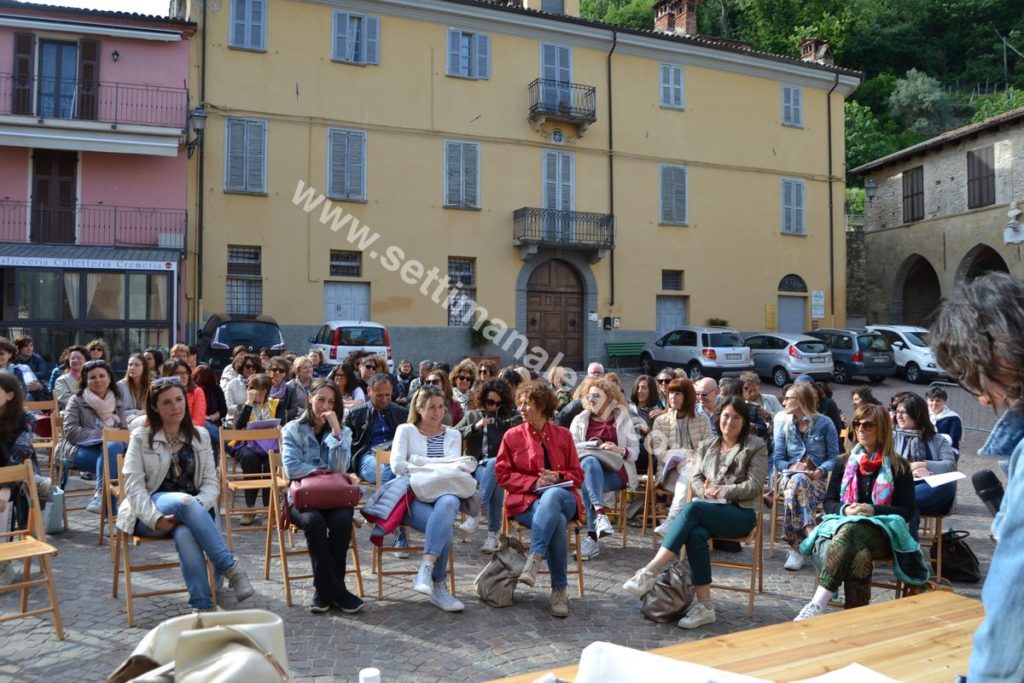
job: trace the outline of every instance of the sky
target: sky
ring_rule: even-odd
[[[167,16],[169,5],[169,0],[21,0],[35,4],[43,4],[72,7],[104,10],[125,11],[158,16]]]

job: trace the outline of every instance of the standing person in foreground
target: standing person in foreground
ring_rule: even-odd
[[[219,483],[208,433],[192,424],[184,388],[176,377],[155,380],[151,385],[146,406],[146,423],[133,431],[123,466],[125,496],[118,509],[117,527],[126,533],[144,536],[173,536],[192,608],[198,611],[210,611],[214,609],[204,556],[209,558],[217,572],[226,577],[238,603],[248,599],[255,592],[249,580],[224,542],[214,517],[219,493]]]
[[[569,600],[567,594],[568,541],[566,528],[570,520],[579,519],[583,510],[579,494],[584,478],[571,432],[551,422],[557,403],[556,395],[541,382],[530,382],[519,385],[515,395],[516,405],[524,422],[508,431],[502,441],[494,467],[499,485],[508,492],[505,513],[531,529],[531,543],[527,560],[519,577],[521,583],[533,587],[541,561],[547,560],[551,581],[550,614],[562,618],[569,616]]]
[[[1024,282],[1005,274],[990,273],[956,289],[943,305],[929,335],[939,364],[956,378],[960,385],[979,398],[979,402],[1003,413],[978,454],[991,457],[1010,457],[1007,486],[1000,509],[991,527],[997,543],[982,593],[986,616],[975,634],[968,674],[969,683],[1009,683],[1024,680],[1024,629],[1020,629],[1020,616],[1024,608],[1024,586],[1019,579],[1024,573],[1024,475],[1019,471],[1024,457],[1024,389],[1022,385],[1024,362]]]
[[[749,405],[739,398],[731,398],[722,403],[715,415],[719,436],[701,443],[698,450],[698,465],[689,482],[694,499],[686,505],[670,526],[662,543],[653,560],[625,583],[622,589],[639,598],[651,590],[660,571],[677,557],[686,556],[691,569],[696,598],[677,625],[690,630],[716,621],[716,615],[710,598],[711,578],[711,562],[709,541],[712,536],[732,538],[749,534],[757,524],[756,503],[762,495],[768,467],[767,447],[763,440],[751,433]]]

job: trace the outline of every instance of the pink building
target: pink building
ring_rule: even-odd
[[[36,349],[52,364],[64,347],[99,337],[106,339],[118,368],[124,367],[129,353],[149,347],[166,347],[184,335],[187,219],[187,169],[186,138],[189,109],[189,52],[195,24],[177,19],[0,1],[0,298],[0,333],[12,337],[25,333],[34,336]]]

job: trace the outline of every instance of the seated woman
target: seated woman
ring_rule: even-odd
[[[234,359],[233,365],[237,373],[224,390],[228,413],[226,418],[231,426],[240,424],[237,419],[246,401],[249,379],[256,374],[262,372],[262,366],[256,354],[245,354]],[[240,428],[245,428],[243,423]]]
[[[245,356],[249,349],[244,345],[236,345],[231,352],[231,362],[224,367],[222,371],[219,383],[222,391],[227,392],[228,384],[240,374],[241,358]]]
[[[161,369],[161,377],[167,378],[176,377],[185,390],[189,407],[189,411],[193,424],[199,427],[204,427],[206,419],[206,399],[205,392],[196,386],[192,379],[192,370],[186,361],[174,359],[165,362]]]
[[[686,378],[676,378],[669,381],[667,388],[668,410],[656,418],[653,423],[649,447],[655,457],[654,472],[657,483],[667,490],[675,493],[665,520],[654,529],[654,534],[664,536],[686,503],[690,474],[695,470],[697,462],[696,454],[698,445],[713,436],[709,419],[702,414],[696,414],[696,393],[692,382]],[[663,477],[665,465],[675,453],[681,456],[676,466]]]
[[[495,459],[505,433],[514,426],[522,422],[521,416],[515,411],[511,389],[506,382],[496,379],[481,383],[470,399],[470,410],[456,427],[461,432],[466,454],[474,457],[480,462],[474,473],[478,482],[481,507],[487,511],[488,527],[487,537],[480,550],[485,553],[494,552],[497,548],[502,519],[504,492],[497,484],[495,472]],[[468,517],[459,529],[470,534],[478,525],[478,517]]]
[[[897,403],[895,412],[897,427],[894,433],[893,447],[896,454],[909,461],[911,472],[915,481],[915,492],[916,508],[910,527],[913,538],[918,539],[920,515],[944,515],[950,512],[955,498],[957,482],[950,482],[934,488],[921,479],[927,476],[952,472],[957,469],[957,455],[949,440],[936,432],[928,414],[927,402],[917,394],[904,395]]]
[[[961,417],[947,406],[948,396],[946,391],[939,386],[935,386],[928,389],[926,396],[929,412],[929,417],[935,428],[936,432],[947,436],[958,458],[960,449],[960,444],[963,434],[963,423]]]
[[[835,475],[831,478],[824,502],[827,517],[801,545],[800,551],[812,557],[819,570],[819,585],[812,600],[802,608],[795,620],[800,621],[820,614],[843,583],[846,609],[869,604],[874,560],[891,559],[897,576],[911,584],[920,585],[927,580],[929,572],[916,541],[910,538],[908,524],[914,514],[914,484],[909,463],[893,451],[891,418],[883,406],[867,404],[855,410],[851,424],[857,435],[858,444],[847,458],[839,461]]]
[[[438,368],[434,368],[424,381],[423,386],[434,386],[439,388],[445,396],[445,414],[442,421],[446,425],[454,425],[460,423],[465,414],[462,407],[458,400],[454,397],[449,375],[445,370]]]
[[[569,378],[570,369],[562,366],[552,366],[546,376],[549,388],[555,393],[558,403],[557,409],[561,409],[572,400],[573,385]]]
[[[124,413],[124,406],[110,368],[104,360],[86,362],[82,367],[82,385],[77,394],[73,395],[62,413],[63,423],[62,436],[56,450],[58,459],[65,459],[70,463],[70,468],[89,473],[95,473],[96,486],[94,495],[86,507],[87,512],[99,514],[101,510],[101,498],[103,475],[103,453],[101,441],[103,428],[124,429],[128,427]],[[116,456],[124,451],[124,444],[112,443],[109,448],[110,460],[108,464],[110,475],[116,477]]]
[[[271,381],[270,398],[276,399],[283,408],[284,416],[281,426],[297,417],[301,409],[296,387],[289,382],[291,364],[284,356],[274,356],[266,364],[266,371]]]
[[[241,602],[252,596],[255,592],[248,578],[224,543],[214,517],[219,493],[219,484],[208,433],[193,426],[183,386],[173,377],[152,382],[146,406],[146,423],[133,431],[123,466],[125,496],[117,513],[117,527],[126,533],[144,536],[173,536],[192,608],[199,611],[214,611],[205,558],[209,558],[216,572],[227,579],[237,601]]]
[[[151,378],[155,379],[160,377],[160,369],[164,362],[163,352],[159,349],[154,347],[151,347],[144,350],[143,356],[150,369]]]
[[[24,410],[24,393],[21,382],[13,374],[0,372],[0,467],[18,465],[27,460],[32,461],[36,473],[35,478],[40,500],[50,500],[51,480],[38,474],[39,468],[33,444],[34,432],[34,422]],[[20,487],[16,484],[0,486],[0,533],[9,531],[7,506],[9,502],[19,508],[16,523],[17,528],[24,528],[28,520],[27,495],[19,495]],[[0,576],[11,575],[12,563],[0,562]]]
[[[698,466],[690,480],[689,485],[695,499],[687,504],[672,524],[653,560],[625,583],[623,589],[640,598],[652,589],[656,578],[663,567],[684,554],[690,566],[696,599],[678,623],[680,628],[691,629],[714,622],[716,618],[710,595],[711,571],[709,541],[711,537],[735,538],[749,534],[756,525],[756,503],[762,495],[768,467],[767,447],[763,440],[752,434],[748,404],[737,397],[725,400],[718,408],[715,415],[719,435],[700,444],[698,451]],[[726,501],[713,504],[709,500]]]
[[[785,415],[775,432],[771,459],[773,472],[780,478],[780,488],[784,494],[783,528],[785,540],[790,546],[784,568],[791,571],[798,571],[805,563],[798,549],[799,545],[816,524],[815,511],[818,504],[824,497],[828,476],[835,466],[835,458],[841,453],[834,424],[829,418],[816,412],[818,395],[811,382],[791,385],[785,392],[783,402]]]
[[[519,577],[519,583],[533,586],[542,561],[546,560],[550,575],[551,588],[549,608],[553,616],[564,618],[569,615],[569,599],[567,593],[568,540],[567,529],[569,521],[580,518],[583,510],[578,492],[583,483],[584,477],[571,432],[551,422],[557,406],[556,395],[541,382],[525,382],[516,389],[515,401],[523,423],[509,430],[503,438],[495,463],[497,482],[507,493],[505,513],[532,530],[527,560]],[[566,482],[572,482],[570,487],[557,487]]]
[[[309,406],[299,418],[287,424],[283,433],[282,459],[285,475],[289,480],[297,480],[319,471],[342,472],[350,456],[352,438],[351,429],[342,426],[344,410],[340,392],[334,384],[323,380],[315,380],[309,393]],[[300,511],[292,506],[290,513],[292,521],[304,531],[312,564],[314,593],[310,607],[312,613],[326,613],[333,606],[348,614],[355,614],[363,607],[363,601],[348,590],[345,584],[346,560],[352,533],[353,507],[343,507]],[[353,484],[358,484],[358,475],[348,474]]]
[[[663,411],[663,407],[660,401],[654,378],[647,375],[640,375],[634,382],[630,393],[629,412],[640,442],[640,452],[636,464],[638,472],[646,472],[648,466],[649,454],[646,443],[654,421]]]
[[[110,354],[106,342],[100,338],[96,338],[86,344],[86,348],[88,351],[90,360],[103,360],[108,363],[110,363]]]
[[[314,369],[314,376],[318,378],[327,378],[332,370],[332,366],[326,363],[324,354],[320,349],[312,348],[307,354],[313,365]]]
[[[455,366],[450,375],[453,396],[458,402],[464,414],[469,409],[469,405],[471,394],[477,374],[477,367],[475,362],[466,357]],[[461,417],[455,423],[461,422]]]
[[[283,405],[276,399],[270,397],[271,381],[264,373],[249,377],[246,400],[243,405],[236,421],[236,429],[246,429],[250,423],[276,419],[282,427],[285,423]],[[258,443],[246,441],[238,445],[233,454],[237,458],[239,466],[245,474],[269,474],[269,458],[266,452]],[[254,508],[257,496],[257,489],[245,489],[244,496],[247,508]],[[258,522],[257,516],[251,513],[243,514],[239,523],[243,526],[248,526]],[[269,504],[270,489],[260,489],[264,507]]]
[[[345,404],[345,409],[350,410],[366,403],[366,394],[356,378],[356,371],[347,363],[337,363],[328,378],[337,385]]]
[[[58,407],[62,411],[66,408],[72,396],[78,393],[81,387],[82,368],[88,359],[89,351],[83,346],[74,346],[66,348],[62,355],[63,360],[62,370],[54,384],[52,392],[53,397],[58,401]]]
[[[299,412],[300,413],[306,410],[308,405],[308,396],[311,391],[314,378],[314,367],[313,363],[308,356],[296,356],[291,366],[293,378],[288,381],[288,385],[294,389]]]
[[[447,612],[456,612],[464,610],[464,605],[449,593],[446,580],[448,560],[453,531],[453,524],[460,507],[460,497],[445,493],[430,503],[415,498],[411,500],[403,523],[425,533],[424,554],[413,583],[413,590],[429,596],[432,604]],[[456,430],[441,423],[445,414],[445,397],[439,388],[424,385],[411,400],[408,422],[397,427],[392,445],[390,467],[396,476],[409,476],[410,457],[456,459],[462,455],[461,434]]]
[[[127,368],[125,375],[117,384],[124,406],[126,420],[130,422],[135,416],[144,414],[149,387],[151,380],[149,369],[141,354],[135,353],[129,357]]]
[[[581,453],[580,464],[585,474],[583,496],[586,508],[588,536],[582,544],[580,552],[584,560],[592,559],[600,553],[599,538],[614,534],[614,529],[604,510],[604,492],[636,487],[637,477],[635,462],[639,454],[639,442],[629,414],[628,407],[619,385],[606,376],[591,381],[584,397],[584,410],[573,419],[569,429],[576,443],[590,442],[597,444],[592,450],[605,452],[611,455],[617,466],[612,468],[596,455]]]

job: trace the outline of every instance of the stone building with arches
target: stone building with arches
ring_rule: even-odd
[[[1004,244],[1004,233],[1018,205],[1024,204],[1024,107],[954,130],[851,170],[865,177],[866,192],[864,270],[865,314],[869,323],[897,323],[927,325],[940,303],[957,284],[994,270],[1024,278],[1021,244]]]

